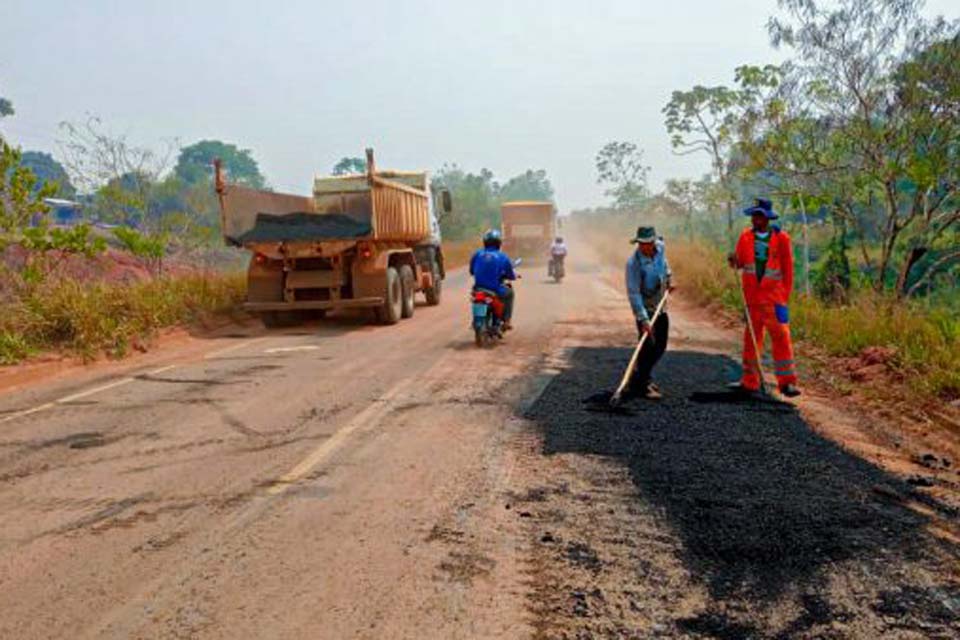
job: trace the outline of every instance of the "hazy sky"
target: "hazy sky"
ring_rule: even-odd
[[[361,155],[364,146],[375,146],[381,167],[434,169],[449,161],[474,171],[487,166],[502,180],[527,168],[545,168],[555,186],[560,210],[602,204],[602,189],[595,184],[594,153],[609,140],[632,140],[645,148],[654,188],[671,176],[699,176],[708,168],[705,158],[672,155],[660,111],[674,89],[731,82],[735,65],[777,60],[766,38],[765,21],[777,8],[774,0],[682,0],[647,2],[639,0],[467,1],[339,0],[210,1],[0,0],[0,94],[12,100],[18,113],[0,124],[3,134],[24,147],[56,152],[59,122],[97,113],[113,130],[143,144],[160,146],[160,140],[178,138],[184,145],[203,138],[217,138],[252,149],[270,183],[277,189],[308,193],[314,172],[327,172],[342,155]],[[928,2],[929,13],[959,14],[952,0]]]

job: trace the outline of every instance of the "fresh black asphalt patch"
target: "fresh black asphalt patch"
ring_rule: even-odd
[[[724,356],[690,351],[669,351],[655,373],[665,399],[658,402],[633,401],[634,416],[583,411],[582,400],[602,389],[615,387],[630,350],[611,348],[579,348],[571,351],[569,367],[557,376],[525,415],[541,430],[545,455],[574,454],[611,461],[627,470],[639,506],[657,514],[666,535],[676,542],[677,555],[692,580],[706,589],[707,601],[702,614],[674,619],[671,634],[710,637],[859,637],[859,632],[881,629],[908,637],[953,637],[960,629],[960,585],[941,569],[960,563],[960,548],[927,533],[928,518],[907,506],[915,488],[815,433],[798,412],[755,408],[736,403],[691,401],[693,393],[723,389],[732,362]],[[790,624],[772,628],[769,610],[788,600],[795,617]],[[841,573],[860,593],[837,592],[835,577]],[[589,523],[579,533],[583,548],[590,548]],[[641,548],[636,567],[647,567]],[[610,637],[590,626],[595,637]],[[901,602],[911,611],[899,614]],[[590,572],[602,565],[591,562]],[[641,571],[624,579],[636,580]]]

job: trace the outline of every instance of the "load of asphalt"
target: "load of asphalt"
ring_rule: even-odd
[[[545,455],[562,455],[585,490],[575,499],[552,493],[550,505],[537,505],[550,515],[551,541],[574,537],[579,548],[600,549],[586,573],[568,565],[561,574],[547,566],[565,558],[548,550],[539,562],[543,584],[531,596],[552,601],[530,603],[548,637],[625,637],[646,619],[659,634],[701,637],[852,637],[880,632],[891,637],[951,637],[960,630],[960,547],[928,532],[928,517],[912,507],[914,487],[818,435],[797,412],[771,411],[762,406],[691,401],[694,393],[722,389],[733,363],[725,356],[689,351],[669,351],[656,371],[658,385],[667,395],[659,402],[635,401],[632,415],[585,412],[580,402],[600,388],[614,388],[629,350],[610,348],[578,348],[569,363],[526,414],[541,430]],[[604,587],[597,571],[619,572],[605,581],[633,594],[628,604],[610,605],[614,594],[603,592],[603,612],[588,624],[580,600],[575,612],[549,594],[576,586],[577,594]],[[659,602],[687,602],[686,610],[666,611],[637,604],[636,594],[655,571],[665,541],[687,578],[656,580]],[[618,493],[611,488],[610,465],[621,468],[633,488]],[[703,601],[691,611],[688,589],[703,591]],[[657,542],[644,550],[643,539]]]

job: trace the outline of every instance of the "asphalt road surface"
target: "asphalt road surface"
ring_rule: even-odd
[[[689,400],[695,390],[719,390],[735,373],[736,334],[677,304],[671,311],[673,341],[658,374],[667,397],[658,405],[634,403],[632,416],[585,412],[583,398],[614,386],[634,338],[618,275],[584,247],[575,247],[567,278],[560,286],[546,280],[544,267],[522,267],[514,332],[494,348],[476,349],[469,330],[468,281],[463,271],[451,275],[440,307],[418,307],[414,318],[392,327],[370,326],[362,316],[334,317],[298,328],[271,332],[245,326],[185,348],[171,347],[131,364],[64,375],[0,395],[0,638],[339,638],[956,637],[960,630],[957,510],[837,443],[832,427],[855,431],[863,420],[828,398],[806,398],[799,412]]]

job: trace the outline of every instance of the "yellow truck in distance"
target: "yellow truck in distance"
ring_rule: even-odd
[[[557,229],[556,207],[552,202],[542,201],[514,201],[501,204],[503,242],[502,248],[511,258],[521,257],[527,261],[546,261],[549,256],[549,249]]]
[[[316,178],[312,196],[276,193],[227,182],[219,162],[215,162],[215,187],[219,199],[223,237],[228,245],[244,247],[251,252],[246,309],[259,315],[267,327],[294,324],[309,315],[324,315],[327,311],[350,308],[369,308],[378,322],[389,325],[414,315],[414,294],[421,292],[429,305],[439,304],[445,275],[439,227],[427,172],[377,171],[372,150],[367,150],[367,173]],[[450,192],[442,191],[437,198],[445,211],[450,209]]]

